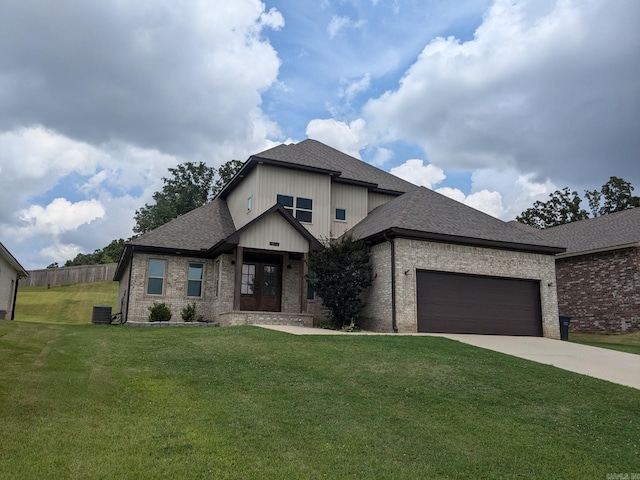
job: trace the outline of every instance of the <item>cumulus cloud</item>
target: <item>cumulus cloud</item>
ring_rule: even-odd
[[[73,203],[64,198],[57,198],[45,207],[37,205],[32,205],[27,209],[19,212],[18,216],[26,225],[20,228],[17,234],[26,233],[29,235],[58,235],[64,232],[77,229],[81,225],[90,222],[105,215],[105,210],[102,204],[95,199]]]
[[[634,167],[640,147],[640,63],[633,61],[640,47],[640,31],[635,23],[640,14],[640,3],[634,0],[581,2],[577,1],[526,1],[496,0],[470,41],[462,41],[453,37],[435,39],[428,44],[401,80],[398,88],[368,102],[363,111],[363,118],[380,143],[402,140],[421,144],[429,160],[446,169],[510,168],[533,173],[536,179],[551,178],[579,182],[598,176],[606,180],[613,171],[632,171],[636,184],[640,179],[640,170]]]
[[[220,144],[241,144],[249,141],[254,149],[264,146],[265,137],[256,139],[256,132],[273,132],[277,127],[260,110],[261,94],[276,81],[280,65],[277,53],[263,35],[264,29],[281,29],[285,20],[276,9],[265,11],[264,4],[256,0],[244,0],[222,3],[213,8],[206,2],[183,2],[178,16],[172,3],[135,2],[122,9],[118,3],[61,1],[54,4],[25,0],[15,3],[0,16],[0,31],[13,41],[0,43],[0,131],[38,124],[73,139],[98,144],[117,140],[144,148],[158,148],[168,153],[179,155],[209,154],[208,149]],[[24,29],[23,18],[29,18],[30,29]]]
[[[390,169],[390,173],[403,179],[420,186],[424,186],[430,188],[444,180],[446,176],[443,170],[433,165],[429,164],[425,165],[422,159],[409,159],[400,165]]]
[[[356,158],[360,158],[360,150],[365,147],[367,143],[364,139],[363,135],[363,131],[366,125],[364,121],[359,119],[348,124],[344,122],[333,119],[314,119],[307,125],[306,134],[310,137],[327,144]]]

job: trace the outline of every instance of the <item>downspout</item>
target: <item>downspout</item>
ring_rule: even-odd
[[[395,243],[393,239],[388,237],[386,233],[383,233],[383,238],[390,243],[391,257],[391,291],[392,313],[392,329],[394,333],[398,333],[397,323],[396,316],[396,290],[395,267]]]
[[[127,322],[128,318],[129,306],[129,302],[131,294],[131,283],[133,267],[134,255],[135,246],[132,245],[131,252],[131,261],[129,270],[129,274],[127,290],[126,296],[126,308],[125,312],[121,312],[124,316],[123,324]]]
[[[14,288],[12,304],[11,316],[10,320],[14,320],[15,316],[16,301],[17,301],[18,288],[20,277],[16,276],[15,288]]]

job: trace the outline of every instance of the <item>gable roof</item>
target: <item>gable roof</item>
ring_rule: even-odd
[[[126,245],[114,275],[114,280],[119,280],[122,276],[131,259],[134,250],[174,254],[195,254],[208,257],[214,257],[223,252],[228,251],[238,245],[241,233],[258,223],[272,213],[278,213],[304,238],[308,241],[310,250],[321,250],[324,246],[294,217],[280,204],[275,205],[236,231],[226,200],[218,198],[211,202],[195,209],[134,239]]]
[[[305,228],[301,224],[295,217],[280,204],[276,204],[270,208],[229,236],[226,240],[227,244],[235,246],[239,243],[241,234],[273,213],[277,213],[281,215],[303,238],[308,241],[310,250],[317,251],[321,250],[324,248],[320,242]]]
[[[145,233],[127,243],[120,259],[113,280],[120,280],[130,262],[134,250],[174,253],[197,253],[204,256],[215,245],[222,242],[235,232],[235,226],[225,200],[217,199],[182,215],[155,229]]]
[[[218,196],[225,198],[233,189],[257,164],[261,163],[288,168],[327,174],[332,176],[333,181],[361,185],[373,191],[398,195],[416,189],[416,185],[401,179],[372,165],[337,150],[313,139],[308,139],[296,144],[280,145],[251,156],[238,173]]]
[[[552,242],[566,247],[566,253],[560,256],[570,256],[629,247],[640,247],[640,207],[629,209],[597,217],[539,230],[540,237]]]
[[[23,278],[29,276],[28,272],[24,269],[14,256],[10,253],[6,247],[0,242],[0,256],[5,259],[5,260],[17,273],[18,278]]]
[[[371,241],[375,243],[394,236],[406,238],[414,238],[462,244],[550,254],[560,253],[565,250],[546,240],[424,187],[419,187],[378,207],[349,231],[356,238]]]
[[[144,246],[164,248],[186,251],[205,251],[219,241],[224,239],[235,232],[235,226],[225,200],[217,199],[209,203],[188,212],[172,220],[167,223],[136,238],[129,243],[135,246]]]

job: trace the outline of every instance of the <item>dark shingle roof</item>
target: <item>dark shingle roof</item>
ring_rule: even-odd
[[[540,230],[538,235],[542,238],[567,248],[566,254],[575,254],[597,250],[604,250],[636,244],[640,246],[640,208],[634,208],[590,219],[573,222],[567,224]]]
[[[225,200],[217,199],[211,202],[193,210],[155,229],[144,234],[130,242],[133,245],[196,251],[207,250],[216,244],[235,232],[235,226]]]
[[[294,167],[299,167],[322,170],[333,174],[336,181],[349,181],[366,183],[373,189],[402,193],[413,190],[416,186],[391,174],[315,140],[307,139],[297,144],[281,145],[275,147],[254,155],[252,158],[259,159],[273,160],[282,164],[289,164]]]
[[[386,232],[393,232],[401,236],[413,236],[460,243],[478,244],[529,251],[539,251],[547,253],[556,253],[562,250],[553,243],[447,197],[423,187],[419,187],[415,190],[404,194],[380,206],[374,210],[350,231],[355,238],[372,239]]]

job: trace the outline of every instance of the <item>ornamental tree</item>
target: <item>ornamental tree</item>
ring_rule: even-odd
[[[310,253],[308,263],[311,274],[306,277],[310,285],[321,298],[329,316],[330,321],[337,330],[347,326],[356,327],[365,304],[361,297],[364,290],[371,285],[372,279],[369,248],[365,243],[359,240],[355,240],[350,236],[345,236],[338,240],[326,241],[324,250]]]

